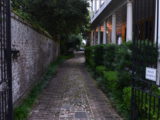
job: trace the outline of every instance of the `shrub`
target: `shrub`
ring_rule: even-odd
[[[104,54],[103,58],[104,60],[104,64],[106,68],[108,71],[113,70],[114,70],[115,59],[115,55],[117,46],[113,44],[106,44],[108,45],[104,46]]]
[[[130,43],[126,43],[122,44],[116,48],[115,55],[116,53],[115,58],[114,67],[117,72],[118,70],[118,74],[117,87],[116,89],[121,91],[117,92],[117,97],[121,100],[122,100],[122,96],[123,92],[122,90],[126,87],[130,86],[131,80],[131,75],[132,59],[132,43],[128,42]]]
[[[159,98],[155,95],[152,94],[154,93],[145,92],[145,93],[140,90],[135,90],[137,89],[133,90],[138,93],[140,94],[136,94],[135,97],[134,105],[135,109],[135,115],[144,120],[148,120],[149,115],[150,117],[150,119],[153,120],[160,120],[158,119],[157,119],[159,115],[159,112],[155,112],[158,111],[159,107]],[[139,100],[140,97],[143,97],[143,101],[141,103]],[[141,106],[139,105],[140,103],[141,105]]]
[[[146,43],[146,41],[141,40],[137,42],[141,42],[141,46],[133,46],[132,42],[126,43],[124,43],[120,45],[111,44],[103,45],[98,45],[92,48],[94,52],[90,54],[92,54],[92,61],[96,67],[96,65],[98,65],[96,68],[97,79],[98,83],[102,90],[108,94],[110,98],[114,101],[114,104],[117,109],[126,119],[130,119],[129,112],[131,112],[130,107],[131,109],[131,90],[132,92],[131,83],[131,78],[133,71],[137,78],[144,79],[145,77],[145,72],[146,66],[155,66],[157,61],[158,52],[157,51],[157,46],[152,43]],[[149,119],[146,117],[150,116],[150,119],[155,120],[159,115],[160,114],[156,112],[159,108],[154,106],[159,106],[159,98],[155,97],[160,95],[160,89],[155,85],[148,85],[148,83],[142,82],[140,82],[140,81],[136,83],[136,88],[140,88],[133,91],[137,93],[134,100],[135,114],[135,116],[139,116],[140,118],[144,120]],[[131,68],[134,67],[132,61],[132,56],[133,56],[135,60],[134,59],[135,62],[140,61],[141,64],[137,63],[134,64],[136,64],[136,68]]]
[[[123,90],[123,103],[125,107],[126,110],[129,111],[130,111],[131,105],[131,92],[132,88],[130,87],[125,87]]]
[[[114,70],[115,54],[117,46],[118,45],[112,44],[108,44],[106,45],[99,45],[88,47],[85,49],[86,61],[86,63],[92,68],[96,67],[97,66],[104,65],[108,71],[110,70]]]
[[[131,70],[132,60],[131,62],[132,56],[132,52],[130,47],[128,46],[131,44],[123,44],[119,46],[118,46],[115,52],[116,56],[115,54],[115,64],[114,65],[116,66],[114,66],[116,70],[121,71],[127,71]]]
[[[131,81],[131,72],[132,60],[131,62],[132,56],[132,50],[133,48],[132,43],[125,43],[121,45],[110,44],[104,45],[98,45],[90,47],[86,49],[86,62],[94,72],[96,76],[95,75],[98,84],[101,89],[109,95],[112,99],[113,100],[116,107],[124,116],[128,116],[130,107],[130,103],[131,89],[130,85]]]
[[[86,64],[89,64],[89,60],[91,53],[91,47],[86,47],[85,50],[85,54],[86,62],[85,60]]]
[[[95,67],[94,56],[94,46],[90,47],[86,47],[85,49],[86,63],[88,65],[90,66],[88,67],[94,68]]]
[[[105,49],[104,51],[104,45],[98,45],[94,47],[94,58],[95,62],[94,60],[96,66],[104,65],[104,57],[103,57]]]
[[[131,98],[132,88],[130,87],[125,87],[123,90],[122,98],[124,99],[120,100],[120,106],[121,106],[120,110],[122,114],[126,119],[126,120],[130,120],[131,119],[129,115],[131,112]]]
[[[110,93],[114,93],[118,90],[116,90],[117,84],[118,76],[117,72],[113,71],[105,71],[104,74],[104,80],[102,84],[103,87],[105,91],[112,92]]]
[[[117,77],[118,75],[117,80],[118,78],[117,83],[117,90],[124,90],[122,89],[131,85],[131,73],[130,73],[126,71],[120,71],[116,74],[118,74]],[[118,96],[121,97],[122,91],[119,91],[119,92]]]
[[[104,71],[106,70],[105,66],[97,66],[96,69],[96,74],[100,76],[102,76]]]

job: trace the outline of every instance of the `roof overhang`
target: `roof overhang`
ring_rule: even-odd
[[[111,2],[113,0],[106,0],[101,6],[99,10],[95,12],[97,13],[95,14],[94,15],[91,19],[91,23],[93,23],[102,12]]]
[[[103,8],[98,11],[97,12],[94,18],[92,18],[91,23],[91,27],[94,28],[98,26],[99,24],[103,23],[104,20],[108,18],[108,17],[112,15],[112,13],[116,11],[117,9],[121,7],[125,4],[126,4],[127,0],[110,0],[110,1],[107,5],[106,3],[107,6],[104,5],[104,8]]]

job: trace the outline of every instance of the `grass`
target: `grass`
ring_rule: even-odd
[[[56,73],[56,71],[59,65],[60,64],[65,60],[70,58],[73,56],[62,56],[60,57],[54,62],[49,65],[51,66],[49,66],[47,71],[42,78],[32,89],[29,94],[18,107],[15,108],[13,113],[14,119],[15,120],[26,120],[29,114],[29,112],[30,112],[38,97],[51,79]]]

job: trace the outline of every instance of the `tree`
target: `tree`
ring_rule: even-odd
[[[20,9],[23,11],[28,13],[32,15],[32,18],[37,20],[41,26],[47,30],[50,34],[56,37],[60,36],[63,34],[69,34],[78,33],[82,31],[84,31],[85,25],[88,24],[88,17],[89,15],[87,7],[89,6],[87,2],[84,0],[13,0],[13,2],[16,6],[16,8]]]
[[[12,0],[12,3],[13,9],[23,12],[28,14],[28,15],[32,21],[36,21],[39,25],[50,33],[56,40],[60,41],[60,42],[62,46],[61,48],[63,49],[68,48],[68,43],[72,34],[77,34],[81,33],[84,35],[85,32],[88,31],[89,19],[89,14],[88,9],[89,5],[87,1],[85,0]]]

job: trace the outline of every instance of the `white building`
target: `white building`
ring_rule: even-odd
[[[132,57],[133,61],[132,76],[133,79],[132,84],[132,104],[131,110],[132,114],[131,116],[131,120],[151,120],[156,119],[154,120],[159,120],[160,112],[160,108],[158,104],[160,105],[160,97],[159,94],[155,96],[155,91],[151,88],[157,86],[157,90],[160,86],[160,28],[160,0],[91,0],[91,34],[90,45],[105,44],[110,43],[117,44],[121,44],[122,42],[133,41]],[[146,104],[148,104],[148,108],[143,109]],[[144,95],[149,97],[145,97],[145,103],[144,100]],[[155,111],[153,115],[152,111]],[[159,53],[157,52],[159,48]]]
[[[91,39],[90,44],[93,45],[99,44],[114,43],[121,44],[121,42],[130,41],[134,39],[150,39],[156,41],[158,40],[157,34],[158,30],[158,28],[154,26],[158,26],[157,20],[160,15],[157,15],[160,13],[158,8],[159,0],[91,0],[91,25],[92,29],[91,34]]]

